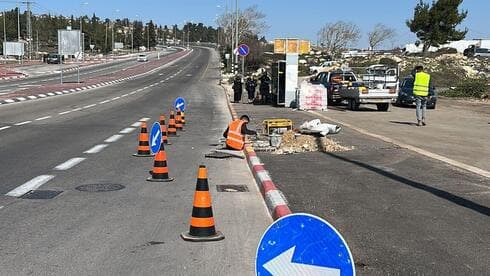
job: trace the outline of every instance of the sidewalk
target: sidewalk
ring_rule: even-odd
[[[488,268],[490,236],[488,218],[490,212],[489,179],[456,168],[389,143],[362,134],[344,125],[341,133],[329,137],[343,145],[355,147],[352,151],[333,153],[316,152],[285,155],[257,152],[278,188],[284,193],[293,212],[307,212],[323,217],[340,231],[349,245],[354,257],[358,273],[365,275],[434,274],[460,275],[475,274],[485,274]],[[296,128],[305,121],[318,118],[325,122],[330,122],[313,113],[277,107],[240,104],[232,104],[238,115],[247,114],[251,117],[251,127],[260,131],[264,118],[283,118],[292,119]],[[329,116],[332,111],[318,113]]]

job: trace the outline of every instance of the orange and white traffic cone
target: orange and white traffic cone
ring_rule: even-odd
[[[166,121],[165,115],[161,115],[159,119],[160,124],[161,128],[162,136],[162,143],[164,144],[171,145],[171,144],[168,140],[168,134],[167,130]]]
[[[139,140],[138,144],[137,153],[132,155],[134,156],[139,157],[152,157],[153,155],[150,150],[149,141],[147,126],[145,122],[142,122],[141,129],[139,136]]]
[[[175,119],[176,123],[176,129],[179,131],[184,131],[182,122],[181,113],[180,109],[178,109],[176,113]]]
[[[173,111],[170,111],[170,116],[168,124],[168,128],[167,130],[168,132],[168,136],[178,136],[177,133],[176,125],[175,116]]]
[[[181,122],[184,126],[186,124],[185,115],[184,111],[181,111]]]
[[[199,168],[193,206],[192,214],[190,222],[190,230],[181,234],[182,238],[187,241],[199,242],[206,241],[217,241],[225,238],[223,234],[215,229],[215,225],[211,203],[211,199],[207,177],[207,168],[202,164]]]
[[[167,164],[167,160],[166,153],[164,148],[164,144],[162,142],[159,152],[155,155],[154,162],[153,170],[151,172],[150,170],[151,177],[147,178],[147,181],[156,182],[169,182],[174,180],[175,179],[169,177],[169,172]]]

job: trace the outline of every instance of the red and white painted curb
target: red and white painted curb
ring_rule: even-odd
[[[0,77],[0,80],[9,80],[18,79],[22,79],[27,77],[27,75],[23,74],[17,74],[19,75],[8,76],[4,76]]]
[[[274,220],[292,213],[288,205],[288,201],[284,195],[277,187],[274,183],[268,172],[254,150],[252,145],[246,144],[244,151],[247,159],[247,162],[258,184],[263,197],[271,215]],[[225,88],[224,88],[229,109],[232,115],[233,119],[238,119],[238,116],[232,105],[230,104],[230,100]]]

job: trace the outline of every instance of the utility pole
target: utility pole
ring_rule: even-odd
[[[18,21],[17,19],[18,31],[18,41],[20,41],[20,8],[18,4],[17,5],[17,17]]]
[[[27,1],[23,3],[27,4],[26,5],[27,11],[26,17],[27,16],[26,20],[27,26],[27,32],[28,50],[28,59],[31,60],[32,56],[32,51],[33,47],[32,42],[32,32],[31,13],[31,6],[32,2],[28,1]]]
[[[6,20],[5,15],[6,17],[5,10],[3,10],[3,30],[4,42],[8,41],[7,40],[6,31]]]

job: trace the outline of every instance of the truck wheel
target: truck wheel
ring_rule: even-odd
[[[384,111],[384,112],[388,111],[389,107],[389,103],[380,103],[375,105],[377,105],[377,110],[380,111]]]
[[[359,108],[360,104],[354,99],[349,99],[348,102],[348,107],[351,111],[355,111],[359,110]]]

